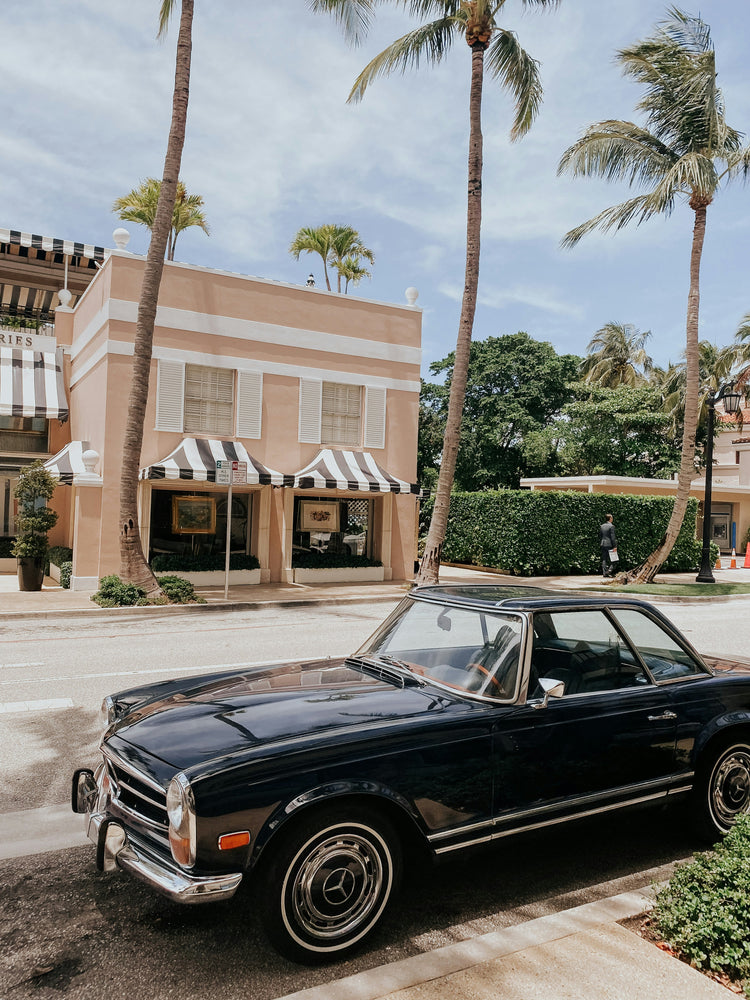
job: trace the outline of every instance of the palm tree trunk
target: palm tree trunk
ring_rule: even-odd
[[[120,546],[122,578],[142,587],[148,595],[159,594],[159,586],[144,556],[140,539],[137,506],[138,481],[145,415],[148,395],[154,325],[166,249],[170,233],[185,136],[189,91],[193,0],[182,0],[180,27],[178,36],[172,117],[162,183],[144,271],[138,308],[134,350],[133,376],[129,396],[120,485]]]
[[[688,300],[686,331],[686,378],[684,420],[681,461],[676,498],[671,516],[664,536],[655,550],[639,567],[623,575],[625,582],[647,583],[652,581],[670,553],[676,541],[684,519],[693,479],[695,475],[694,455],[699,413],[699,337],[700,269],[706,224],[707,204],[691,202],[695,215],[690,266],[690,286]]]
[[[460,436],[462,414],[465,398],[479,274],[483,151],[481,124],[481,110],[485,43],[475,43],[472,47],[472,66],[469,109],[470,121],[468,168],[467,229],[465,281],[451,384],[441,463],[432,515],[424,552],[415,581],[416,585],[437,583],[443,545],[447,528],[451,492],[453,484]]]
[[[322,260],[323,260],[325,281],[326,281],[326,286],[328,291],[332,291],[331,286],[327,268],[327,264],[326,257],[321,254]]]

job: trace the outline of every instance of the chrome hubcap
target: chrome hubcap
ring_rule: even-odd
[[[750,750],[743,748],[735,748],[718,762],[713,774],[711,786],[711,807],[716,820],[722,828],[727,829],[732,826],[737,816],[750,810]]]
[[[291,889],[291,902],[296,920],[308,935],[321,939],[334,939],[348,934],[363,924],[380,899],[384,883],[383,861],[375,844],[362,834],[347,833],[330,836],[318,843],[303,860],[296,874]]]

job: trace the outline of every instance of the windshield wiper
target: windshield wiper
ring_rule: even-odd
[[[406,663],[387,654],[374,654],[358,655],[348,658],[377,673],[380,677],[398,681],[403,686],[424,686],[425,681],[413,672]]]

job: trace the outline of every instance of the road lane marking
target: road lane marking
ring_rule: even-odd
[[[166,668],[154,668],[135,670],[128,670],[72,675],[62,675],[51,677],[38,677],[34,679],[35,684],[42,682],[74,681],[112,677],[135,677],[141,675],[170,674],[176,678],[188,678],[193,674],[208,672],[220,672],[267,666],[273,666],[295,662],[307,662],[302,657],[229,664],[219,664],[181,668],[175,666]],[[18,679],[0,681],[0,686],[17,685],[22,682]],[[312,657],[311,660],[326,659],[323,657]]]
[[[71,698],[60,698],[58,699],[47,699],[27,701],[7,702],[0,702],[0,714],[7,714],[23,712],[50,711],[71,708],[75,706]]]
[[[69,805],[56,805],[0,815],[0,860],[8,859],[79,846],[90,843],[85,834],[85,817],[73,813]]]
[[[20,669],[34,667],[42,667],[46,665],[43,661],[39,661],[35,662],[26,662],[4,663],[0,663],[0,669]]]

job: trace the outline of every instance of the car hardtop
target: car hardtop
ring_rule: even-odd
[[[562,610],[578,608],[634,607],[645,611],[665,621],[664,617],[648,602],[625,595],[593,595],[583,592],[569,591],[563,597],[559,592],[539,587],[489,584],[467,584],[441,585],[418,586],[407,595],[415,599],[468,606],[485,611],[496,611],[500,610],[533,612],[543,610]]]

